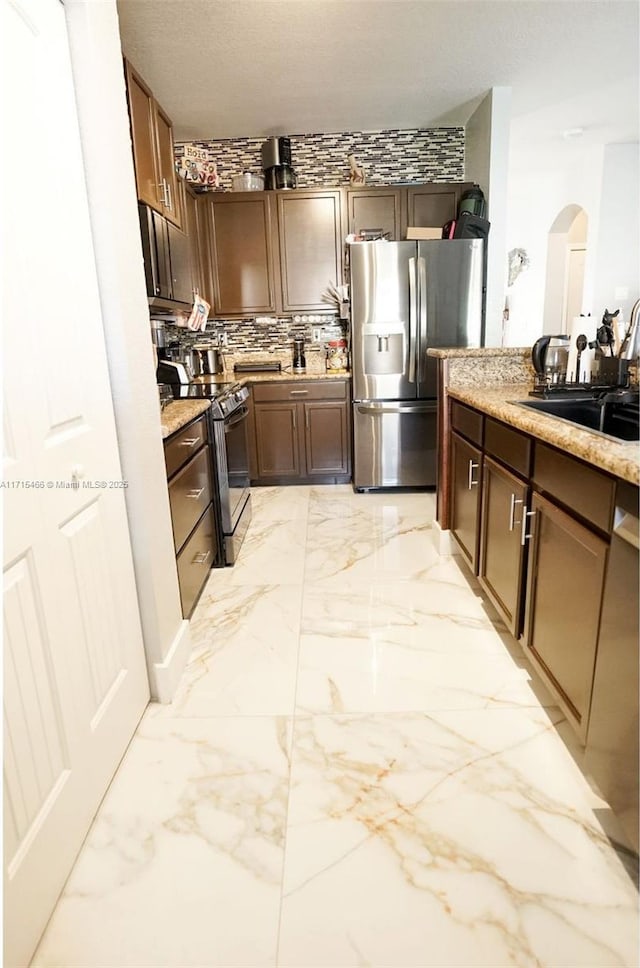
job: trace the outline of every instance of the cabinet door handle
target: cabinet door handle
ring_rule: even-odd
[[[173,210],[172,198],[171,191],[171,187],[169,183],[165,180],[166,191],[167,199],[167,206],[172,212]]]
[[[306,429],[308,430],[310,429],[309,416],[309,409],[305,407],[305,417]]]
[[[516,505],[523,505],[523,499],[517,499],[513,492],[511,495],[510,509],[509,520],[509,530],[511,533],[514,529],[515,523],[515,509]],[[519,521],[518,524],[522,524]]]
[[[522,525],[521,534],[521,545],[524,546],[527,539],[533,537],[533,532],[526,533],[527,523],[527,518],[531,518],[535,517],[537,511],[527,511],[526,506],[523,509]]]
[[[292,414],[293,418],[293,429],[295,430],[297,427],[296,411],[294,410]]]
[[[180,446],[192,447],[200,441],[199,437],[194,438],[188,438],[180,442]]]
[[[197,500],[204,493],[205,487],[199,489],[195,488],[191,490],[187,493],[187,497]]]
[[[209,550],[206,552],[200,553],[195,556],[192,560],[192,564],[202,564],[206,562],[211,555],[211,551]]]
[[[164,177],[158,187],[161,191],[161,196],[160,201],[163,206],[168,207],[167,193],[166,188],[167,190],[167,184]]]
[[[308,394],[309,391],[305,389],[300,389],[302,390],[294,390],[290,391],[290,396],[297,395],[304,395]]]
[[[479,464],[470,459],[468,463],[468,490],[471,490],[473,486],[478,486],[478,481],[473,479],[473,471],[479,467]]]

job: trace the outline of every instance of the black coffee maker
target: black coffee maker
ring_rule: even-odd
[[[294,338],[293,342],[294,346],[293,353],[293,370],[296,372],[304,372],[306,369],[306,361],[304,351],[304,347],[305,343],[303,338]]]
[[[291,143],[289,137],[272,137],[263,143],[261,150],[262,164],[265,180],[265,190],[286,189],[294,189],[297,183],[296,175],[291,165]]]

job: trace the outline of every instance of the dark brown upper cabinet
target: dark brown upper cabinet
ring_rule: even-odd
[[[406,225],[416,227],[440,227],[456,217],[459,202],[463,192],[473,187],[473,183],[431,183],[427,184],[407,187],[407,204]]]
[[[276,296],[276,267],[277,233],[273,226],[274,218],[271,193],[265,192],[232,193],[213,193],[206,196],[210,217],[211,247],[211,270],[213,278],[214,312],[221,317],[277,312],[278,307]]]
[[[351,188],[345,190],[346,204],[345,234],[365,229],[379,229],[384,233],[388,233],[391,241],[400,241],[406,239],[408,226],[425,228],[440,227],[456,217],[460,197],[465,190],[472,187],[472,183],[428,183],[423,185]]]
[[[471,183],[389,186],[384,188],[284,190],[264,192],[209,193],[201,201],[210,214],[211,256],[206,269],[211,272],[215,315],[222,318],[277,313],[330,312],[329,305],[320,298],[329,282],[339,285],[344,281],[345,235],[363,228],[379,228],[394,240],[405,239],[408,224],[423,227],[441,226],[456,216],[459,198]]]
[[[172,126],[171,121],[154,97],[150,88],[129,62],[125,60],[125,73],[138,199],[163,215],[180,228],[182,217],[175,165]]]
[[[347,224],[344,234],[355,233],[366,229],[370,230],[379,229],[384,233],[389,233],[390,240],[399,240],[403,238],[403,226],[407,225],[403,214],[406,206],[406,192],[399,188],[348,189],[346,193]]]
[[[319,298],[329,282],[339,286],[342,282],[341,196],[339,190],[279,192],[277,196],[277,222],[279,241],[281,297],[280,309],[284,312],[292,312],[327,309],[327,304]]]

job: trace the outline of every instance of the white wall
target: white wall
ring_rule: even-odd
[[[465,126],[465,179],[476,182],[482,189],[487,200],[487,217],[491,224],[487,256],[487,283],[485,345],[498,347],[501,343],[507,266],[506,245],[507,185],[509,134],[510,127],[511,89],[504,87],[494,87],[483,100]]]
[[[506,343],[513,346],[530,345],[543,331],[549,234],[559,213],[568,205],[583,208],[588,222],[583,311],[599,319],[604,310],[621,307],[627,320],[630,308],[639,295],[639,196],[638,145],[593,145],[582,141],[566,142],[559,136],[554,143],[539,144],[533,139],[527,143],[526,119],[514,126],[509,166],[507,230],[507,249],[523,247],[530,257],[531,267],[521,274],[510,292],[511,313]],[[629,291],[626,299],[615,296],[624,287]]]
[[[599,317],[606,308],[613,310],[620,308],[620,316],[628,322],[633,304],[640,296],[640,183],[639,144],[608,144],[604,150],[599,234],[595,242],[594,307]]]
[[[181,613],[160,423],[160,413],[151,340],[121,52],[115,0],[66,0],[65,4],[74,75],[105,330],[105,338],[123,474],[129,482],[126,498],[140,610],[152,696],[163,701],[171,700],[190,649],[188,626]]]

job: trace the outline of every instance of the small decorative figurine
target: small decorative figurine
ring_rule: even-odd
[[[514,248],[508,252],[508,287],[512,286],[520,273],[529,267],[530,261],[526,251],[522,248]]]
[[[358,165],[355,154],[349,154],[348,159],[350,170],[350,185],[365,185],[365,172],[364,167]]]

